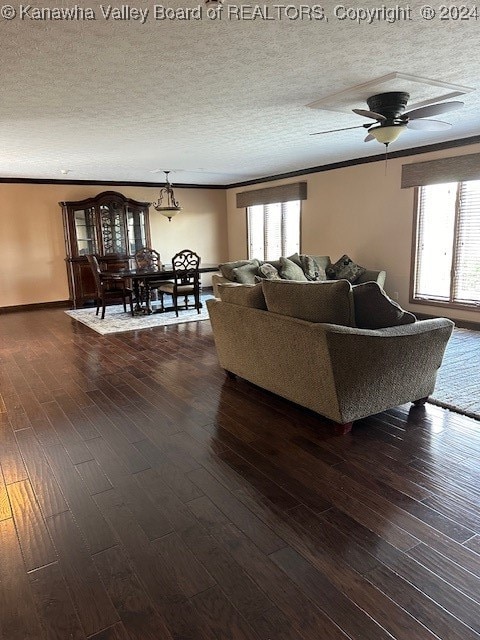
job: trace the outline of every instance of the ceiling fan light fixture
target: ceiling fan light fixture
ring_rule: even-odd
[[[396,140],[400,135],[406,128],[406,124],[397,124],[393,125],[374,127],[369,129],[368,132],[371,135],[379,142],[383,144],[388,145]]]
[[[169,181],[168,176],[171,171],[164,171],[165,175],[165,186],[160,189],[158,200],[152,204],[155,210],[160,212],[163,215],[168,218],[169,222],[171,221],[172,217],[176,216],[182,209],[178,201],[175,197],[173,187]]]

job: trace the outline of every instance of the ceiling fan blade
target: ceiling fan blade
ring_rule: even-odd
[[[364,142],[369,142],[375,139],[373,135],[371,134],[369,134],[365,137]]]
[[[407,128],[416,130],[437,131],[445,130],[451,128],[451,124],[446,122],[435,120],[423,119],[419,119],[408,122]]]
[[[356,126],[343,128],[332,130],[325,131],[313,133],[309,134],[311,135],[320,135],[337,132],[354,129],[361,128],[365,127],[363,126],[365,125],[358,125]]]
[[[403,114],[403,118],[407,117],[411,120],[422,118],[426,118],[448,112],[462,107],[464,103],[460,101],[450,101],[452,102],[441,103],[418,108]]]
[[[358,115],[365,117],[371,118],[378,121],[382,121],[386,120],[386,117],[378,113],[373,112],[371,111],[360,109],[353,109],[352,111]]]

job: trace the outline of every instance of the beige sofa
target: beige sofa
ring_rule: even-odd
[[[441,318],[373,330],[322,322],[313,322],[265,310],[264,305],[251,302],[236,304],[211,298],[207,303],[220,365],[231,375],[237,375],[257,385],[318,413],[338,423],[337,431],[344,434],[350,430],[353,421],[408,402],[423,403],[434,390],[437,372],[441,364],[445,348],[454,326],[450,320]],[[235,292],[237,287],[221,287]],[[322,283],[310,283],[314,286],[326,286]]]
[[[360,283],[371,281],[377,282],[382,287],[384,287],[386,276],[386,270],[372,270],[368,269],[365,273],[359,277],[357,282]],[[220,275],[214,274],[212,277],[212,281],[213,293],[215,297],[219,297],[218,285],[231,283],[238,284],[236,281],[226,277],[224,274]],[[329,256],[312,256],[321,268],[326,270],[331,264],[331,260]],[[275,264],[279,261],[272,261]],[[221,268],[224,265],[220,265]]]

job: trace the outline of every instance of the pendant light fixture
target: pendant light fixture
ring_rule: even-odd
[[[155,210],[160,212],[163,215],[168,218],[169,221],[182,210],[182,208],[175,196],[173,188],[168,178],[170,171],[164,171],[165,175],[165,186],[160,189],[158,200],[152,204]]]

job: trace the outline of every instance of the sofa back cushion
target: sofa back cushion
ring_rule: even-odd
[[[377,329],[401,325],[416,322],[416,317],[411,313],[404,310],[394,301],[390,299],[379,285],[375,282],[367,282],[362,284],[354,285],[353,292],[355,315],[355,322],[357,327],[365,329]]]
[[[316,282],[301,282],[264,280],[261,284],[265,298],[267,309],[271,312],[303,319],[312,322],[332,323],[347,326],[354,326],[354,311],[352,289],[350,284],[347,280]]]
[[[255,285],[247,284],[243,285],[223,284],[218,284],[218,290],[220,298],[223,302],[265,310],[267,309],[261,283]]]

